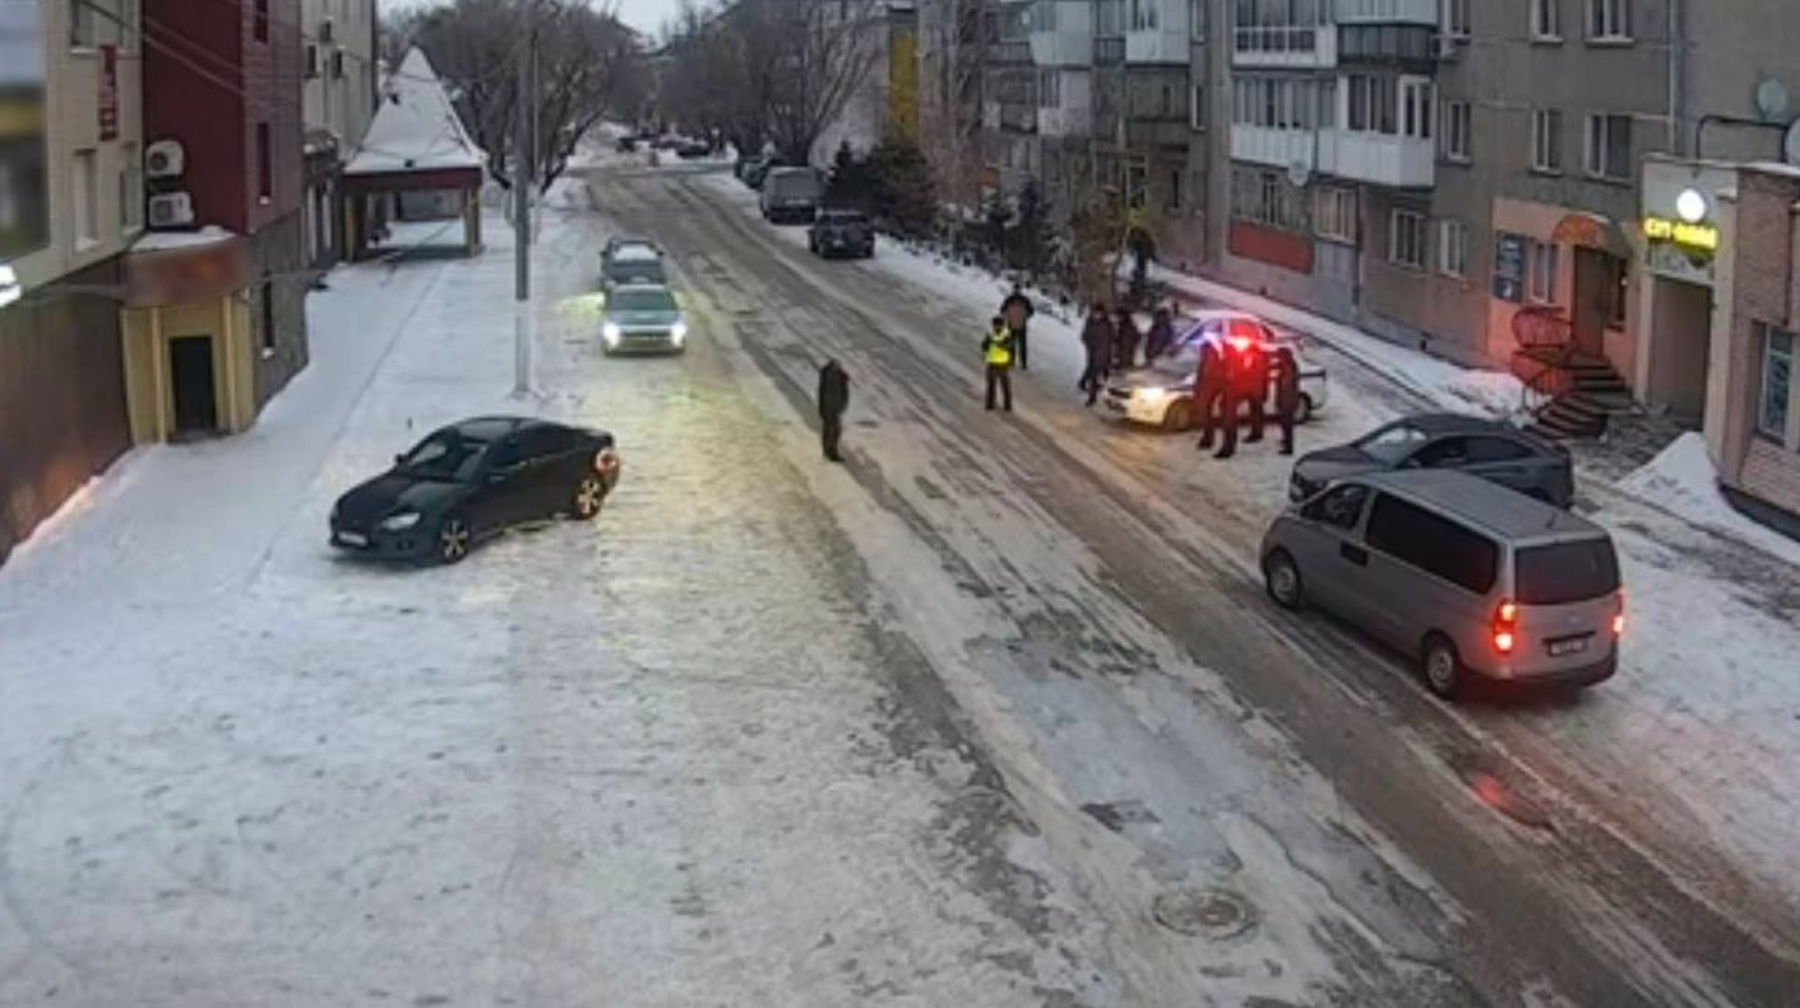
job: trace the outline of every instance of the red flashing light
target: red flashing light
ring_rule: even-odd
[[[1236,336],[1229,339],[1230,346],[1235,350],[1241,353],[1247,352],[1251,347],[1252,341],[1247,337]]]

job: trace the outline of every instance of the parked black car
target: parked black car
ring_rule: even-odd
[[[684,142],[676,148],[677,156],[683,160],[695,160],[709,156],[714,152],[711,144],[704,141],[693,140]]]
[[[634,153],[637,149],[637,142],[636,138],[630,135],[622,135],[616,141],[615,146],[615,150],[620,153]]]
[[[1415,415],[1387,424],[1349,444],[1307,453],[1296,462],[1290,480],[1289,497],[1295,501],[1308,498],[1334,480],[1381,470],[1406,469],[1455,469],[1477,476],[1561,508],[1570,508],[1574,497],[1573,463],[1567,449],[1500,421],[1452,413]]]
[[[771,169],[779,166],[773,159],[765,157],[758,157],[747,163],[740,174],[740,178],[752,189],[760,191]]]
[[[340,549],[371,558],[457,563],[476,543],[514,526],[564,515],[583,521],[594,519],[619,478],[621,465],[611,433],[512,416],[469,419],[433,432],[407,453],[397,456],[393,469],[350,490],[338,500],[330,516],[330,542]]]
[[[826,258],[836,255],[847,255],[860,258],[874,257],[875,231],[867,216],[861,210],[834,208],[827,208],[820,211],[808,231],[808,244],[813,254]]]

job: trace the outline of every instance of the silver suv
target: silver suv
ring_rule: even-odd
[[[1616,671],[1624,605],[1616,552],[1607,531],[1580,517],[1466,474],[1441,469],[1367,473],[1336,482],[1279,515],[1264,537],[1260,558],[1269,596],[1286,608],[1297,609],[1309,603],[1341,617],[1417,659],[1427,685],[1441,697],[1455,697],[1473,677],[1510,683],[1586,686],[1608,679]]]

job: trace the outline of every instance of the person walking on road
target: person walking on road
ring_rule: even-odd
[[[1165,306],[1160,306],[1154,310],[1152,322],[1147,332],[1145,342],[1145,364],[1151,363],[1172,349],[1175,339],[1171,311]]]
[[[1081,334],[1086,356],[1085,368],[1077,388],[1088,393],[1087,405],[1091,407],[1096,402],[1111,365],[1113,350],[1113,327],[1103,303],[1095,302],[1091,307]]]
[[[1240,376],[1243,380],[1237,394],[1248,403],[1249,433],[1245,439],[1246,443],[1257,443],[1263,439],[1267,424],[1266,405],[1270,389],[1270,359],[1268,351],[1263,347],[1253,343],[1241,352],[1244,366]]]
[[[819,370],[818,404],[824,457],[831,462],[842,462],[839,446],[842,430],[842,418],[848,407],[850,381],[844,369],[833,359],[826,362]]]
[[[1226,391],[1229,377],[1226,372],[1226,358],[1217,340],[1203,337],[1200,344],[1195,383],[1197,407],[1203,434],[1196,447],[1200,451],[1212,450],[1215,442],[1215,431],[1226,403]],[[1235,446],[1235,430],[1228,424],[1231,445]]]
[[[1002,301],[1001,314],[1014,336],[1018,368],[1022,371],[1028,371],[1028,324],[1035,312],[1033,304],[1020,285],[1015,283],[1010,294]]]
[[[1117,310],[1114,334],[1115,370],[1120,371],[1128,370],[1136,366],[1136,357],[1141,338],[1131,311],[1123,306]]]
[[[1301,398],[1297,359],[1290,348],[1282,347],[1277,351],[1274,366],[1274,396],[1277,420],[1281,433],[1280,454],[1291,456],[1294,452],[1294,429]]]
[[[984,339],[982,345],[986,367],[986,410],[993,411],[996,407],[996,391],[1000,391],[1004,412],[1012,412],[1012,390],[1010,374],[1014,359],[1014,338],[1003,317],[996,316],[992,319],[991,330]]]

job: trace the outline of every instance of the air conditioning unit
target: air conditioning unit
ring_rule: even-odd
[[[333,42],[334,38],[334,27],[331,18],[325,18],[320,23],[317,35],[317,41],[322,44],[329,44]]]
[[[151,179],[179,177],[184,171],[184,149],[177,140],[163,140],[149,144],[144,155],[145,160],[144,165],[146,176]]]
[[[148,223],[151,228],[177,228],[189,226],[194,223],[194,214],[190,195],[186,191],[153,195],[148,200]]]

